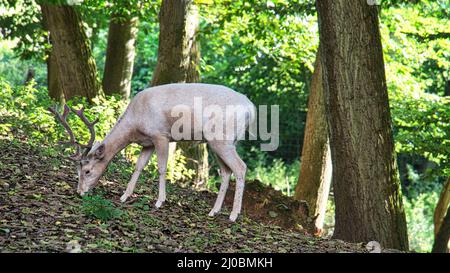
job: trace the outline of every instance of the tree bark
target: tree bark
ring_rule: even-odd
[[[355,242],[366,242],[374,240],[380,242],[383,247],[404,250],[408,249],[407,231],[394,148],[390,112],[379,28],[377,7],[368,5],[366,0],[361,0],[350,2],[342,0],[317,0],[319,20],[319,27],[325,99],[333,168],[333,180],[335,203],[335,225],[334,238]]]
[[[137,32],[137,17],[129,18],[121,18],[117,15],[113,15],[111,19],[109,26],[107,49],[102,85],[105,93],[107,95],[119,94],[123,99],[127,99],[130,97],[131,85],[135,53],[135,43]]]
[[[444,96],[450,96],[450,80],[447,80],[445,86],[444,92]]]
[[[310,212],[316,217],[315,222],[317,233],[321,234],[323,227],[328,197],[331,184],[331,177],[332,171],[330,150],[328,138],[328,131],[325,113],[325,105],[323,92],[322,71],[320,58],[320,54],[317,53],[315,68],[312,78],[308,106],[308,110],[301,158],[300,173],[295,190],[294,198],[297,200],[303,200],[308,203]]]
[[[433,253],[449,253],[449,249],[450,229],[450,205],[447,210],[446,215],[442,222],[442,224],[439,229],[439,230],[436,235],[432,250]]]
[[[153,86],[171,83],[200,82],[199,65],[200,55],[198,42],[196,37],[198,32],[199,20],[198,10],[193,0],[163,0],[159,16],[160,26],[158,54],[158,61],[153,76],[151,84]],[[187,167],[195,170],[196,174],[194,183],[196,187],[203,188],[208,178],[208,152],[206,144],[196,143],[185,143],[179,142],[178,147],[183,151],[183,155],[187,158]]]
[[[450,204],[450,177],[445,184],[441,192],[440,197],[436,206],[434,213],[434,234],[436,235],[438,232],[442,223],[443,219],[445,216],[447,209]]]
[[[192,0],[163,0],[159,16],[160,20],[160,28],[158,54],[158,60],[156,68],[154,72],[151,84],[152,86],[173,83],[177,83],[188,82],[189,77],[191,82],[198,81],[198,77],[188,76],[189,72],[193,74],[192,69],[198,65],[198,59],[196,54],[198,47],[196,39],[198,28],[198,11]]]
[[[46,61],[47,67],[47,84],[49,97],[56,101],[60,102],[62,105],[65,101],[63,91],[60,85],[58,78],[58,68],[54,54],[53,45],[47,52],[47,57]],[[45,16],[43,16],[42,23],[44,29],[49,32],[49,28],[48,23]],[[52,38],[48,32],[47,39],[51,45],[53,43]]]
[[[61,103],[65,101],[63,92],[59,82],[58,75],[58,69],[56,61],[54,55],[53,57],[53,52],[49,52],[49,54],[47,60],[47,77],[48,91],[50,98],[51,98]]]
[[[440,197],[436,206],[434,214],[434,223],[435,245],[437,251],[442,252],[444,243],[441,241],[445,240],[445,236],[446,231],[444,231],[450,227],[445,228],[443,226],[446,220],[445,219],[446,217],[449,218],[449,214],[448,209],[450,205],[450,177],[445,184],[440,195]],[[447,237],[447,241],[444,246],[447,246],[449,242],[448,234]],[[448,251],[447,247],[445,250]]]
[[[103,93],[97,77],[97,69],[85,31],[80,16],[73,6],[61,5],[41,4],[41,8],[44,20],[46,23],[52,39],[52,57],[54,57],[58,68],[58,79],[66,101],[76,96],[85,97],[89,100]]]

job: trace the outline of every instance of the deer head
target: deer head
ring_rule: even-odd
[[[105,156],[105,144],[98,142],[94,144],[95,136],[95,130],[94,125],[98,122],[98,118],[91,123],[84,114],[84,107],[79,110],[73,109],[66,105],[64,105],[64,111],[61,116],[54,108],[49,108],[49,111],[54,114],[65,129],[69,136],[69,141],[58,143],[65,145],[71,145],[75,147],[76,152],[68,157],[71,160],[76,162],[79,180],[77,190],[80,195],[83,195],[94,187],[95,187],[98,182],[108,163],[104,158]],[[90,134],[90,138],[87,144],[82,144],[77,141],[72,130],[67,122],[67,117],[70,112],[75,113],[83,122],[88,127]]]

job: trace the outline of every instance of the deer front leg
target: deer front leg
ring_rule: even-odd
[[[120,199],[121,202],[125,202],[127,200],[129,196],[131,196],[135,188],[138,179],[140,174],[144,168],[148,163],[154,150],[154,147],[143,147],[140,155],[138,159],[136,164],[136,168],[129,182],[126,190]]]
[[[166,180],[165,178],[166,174],[168,157],[169,143],[168,139],[164,137],[157,137],[153,139],[157,155],[157,159],[159,176],[159,192],[158,199],[155,205],[158,209],[165,202],[166,198]]]
[[[222,181],[218,195],[213,208],[208,215],[211,217],[218,213],[221,210],[223,203],[229,184],[230,177],[231,175],[231,171],[228,167],[222,160],[219,156],[217,156],[217,160],[219,164],[220,168],[220,175],[222,179]]]

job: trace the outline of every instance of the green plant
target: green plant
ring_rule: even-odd
[[[186,157],[182,154],[182,150],[177,149],[173,155],[173,160],[169,160],[168,166],[167,179],[173,182],[176,181],[182,180],[183,181],[191,179],[195,173],[195,171],[186,167]]]
[[[403,187],[404,194],[403,202],[406,216],[410,249],[419,252],[430,252],[434,238],[434,227],[433,218],[435,207],[438,201],[440,193],[442,189],[442,185],[437,177],[427,177],[419,174],[409,165],[407,165],[407,169],[409,184]]]
[[[293,162],[289,163],[279,158],[272,159],[266,152],[261,151],[255,147],[252,147],[249,152],[244,154],[244,158],[246,158],[247,170],[247,180],[256,179],[260,181],[264,184],[272,186],[274,189],[279,190],[283,193],[289,196],[293,196],[299,173],[299,168],[300,164],[298,160],[294,160]]]
[[[17,52],[14,52],[13,47],[15,50],[18,46],[17,40],[0,40],[0,74],[14,85],[14,86],[23,84],[27,73],[29,69],[32,69],[34,73],[34,78],[38,84],[46,84],[46,66],[44,62],[39,62],[36,60],[26,60],[18,58],[16,55]]]
[[[82,201],[82,210],[85,215],[89,217],[93,217],[99,219],[103,221],[107,221],[113,219],[121,217],[123,213],[120,209],[116,208],[112,202],[103,198],[102,195],[97,194],[95,195],[87,195],[83,196]]]
[[[439,192],[426,192],[419,194],[415,199],[410,199],[404,198],[403,200],[406,216],[410,249],[419,252],[430,252],[434,240],[433,217],[434,209],[439,197]]]

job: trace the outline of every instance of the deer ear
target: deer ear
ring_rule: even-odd
[[[103,143],[99,145],[96,149],[94,153],[95,158],[98,159],[102,159],[104,157],[105,151],[105,144]]]

